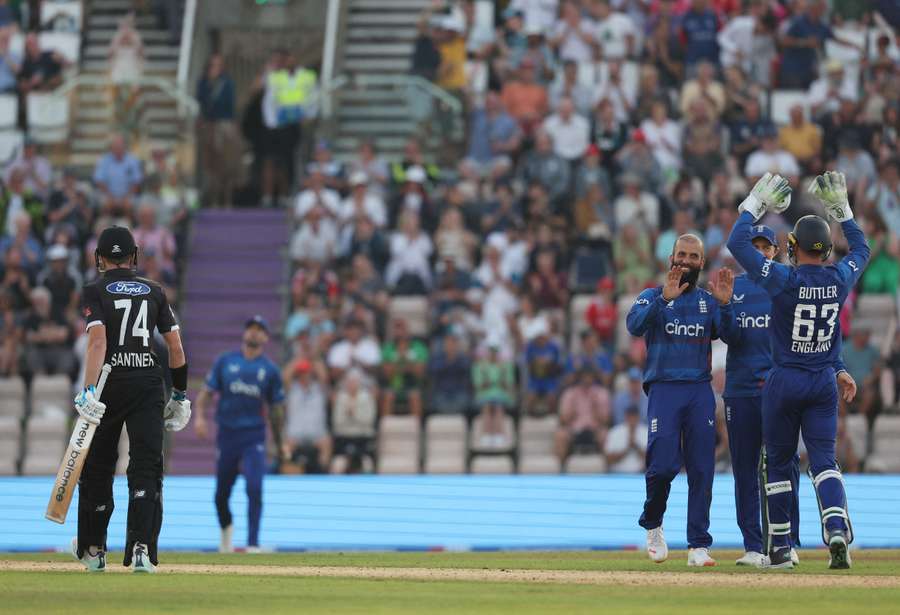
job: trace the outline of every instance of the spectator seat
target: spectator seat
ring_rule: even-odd
[[[554,415],[540,418],[524,417],[521,422],[519,441],[519,472],[523,474],[558,474],[561,468],[559,460],[554,451],[554,445],[555,433],[558,427],[558,418]]]
[[[17,462],[19,457],[20,439],[20,426],[21,420],[19,417],[7,416],[0,416],[0,476],[15,474]]]
[[[420,427],[418,419],[413,416],[387,416],[380,420],[377,448],[378,452],[378,472],[382,474],[415,474],[419,472]]]
[[[478,456],[471,463],[471,474],[512,474],[514,469],[512,458],[508,456]]]
[[[425,433],[425,459],[424,472],[429,474],[464,473],[465,469],[466,441],[466,427],[465,418],[461,415],[433,415],[427,419]]]
[[[806,107],[807,92],[804,90],[774,90],[771,95],[771,107],[769,116],[772,122],[779,125],[785,125],[789,123],[790,119],[790,108],[797,104],[800,104]]]
[[[605,473],[607,468],[604,455],[593,453],[591,454],[572,455],[566,460],[565,468],[567,474],[586,474]]]
[[[59,143],[67,140],[69,124],[69,102],[67,98],[45,93],[30,93],[27,99],[27,112],[29,133],[38,143]]]
[[[39,42],[41,49],[56,52],[68,62],[72,64],[77,64],[80,59],[80,55],[81,39],[80,34],[72,32],[48,31],[39,33]]]
[[[0,417],[7,417],[20,420],[25,412],[25,388],[22,379],[18,377],[0,378]]]

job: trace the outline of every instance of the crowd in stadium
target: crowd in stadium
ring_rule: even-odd
[[[507,417],[559,415],[556,455],[599,450],[612,471],[642,471],[647,399],[640,386],[645,347],[623,330],[624,312],[641,289],[658,284],[677,236],[691,231],[704,239],[708,271],[738,267],[724,245],[742,199],[767,170],[790,178],[795,194],[790,220],[770,213],[763,222],[776,230],[781,247],[794,218],[813,209],[803,190],[808,178],[833,167],[847,174],[853,208],[869,239],[874,256],[856,292],[896,296],[900,267],[900,169],[898,135],[900,45],[896,19],[884,2],[739,0],[513,0],[498,9],[495,29],[475,25],[474,2],[436,2],[422,16],[411,62],[412,72],[430,80],[464,103],[467,139],[440,167],[412,137],[399,161],[387,163],[368,141],[350,161],[334,160],[328,142],[318,141],[309,159],[297,159],[297,192],[288,205],[295,230],[288,251],[292,266],[288,315],[284,327],[288,447],[310,469],[326,469],[334,453],[371,449],[379,415],[457,413],[478,418],[472,446],[483,451],[513,449],[517,432]],[[88,184],[49,164],[31,142],[3,170],[0,319],[0,374],[78,373],[77,347],[84,327],[77,310],[78,288],[92,276],[95,231],[123,218],[134,224],[142,274],[163,283],[175,303],[178,252],[188,223],[186,189],[164,150],[141,162],[116,135]],[[882,381],[900,385],[900,334],[892,343],[854,324],[852,301],[842,315],[845,363],[860,386],[860,399],[842,412],[874,416],[885,408]],[[200,102],[208,122],[234,120],[234,91],[228,103]],[[861,45],[838,34],[840,27],[865,23],[874,34]],[[713,385],[719,396],[724,384],[724,346],[713,351]],[[846,471],[860,468],[843,435],[837,448]],[[806,91],[785,109],[774,109],[778,91]],[[727,435],[720,419],[718,459],[727,468]],[[265,205],[275,205],[271,177],[264,179]],[[851,63],[838,48],[858,52],[863,60]],[[216,59],[208,79],[220,79],[222,67]],[[223,92],[202,83],[197,92]]]
[[[404,159],[388,166],[366,142],[346,165],[332,160],[327,143],[319,143],[292,208],[296,229],[289,252],[295,269],[285,338],[290,341],[289,438],[296,445],[316,446],[324,463],[336,442],[374,434],[373,416],[404,412],[480,414],[472,447],[499,450],[515,444],[503,415],[558,413],[557,455],[564,459],[573,449],[605,452],[612,471],[640,471],[645,438],[646,399],[640,385],[644,345],[621,331],[622,310],[641,289],[657,284],[678,235],[692,231],[705,239],[709,271],[725,266],[739,269],[723,245],[736,217],[736,205],[767,170],[789,177],[796,191],[794,217],[812,205],[803,196],[804,179],[830,167],[844,171],[875,255],[858,291],[896,295],[900,268],[900,176],[897,157],[898,47],[890,28],[877,36],[872,57],[852,67],[826,55],[826,42],[858,48],[834,33],[833,26],[872,18],[858,3],[835,3],[826,15],[826,2],[641,2],[513,0],[500,16],[496,30],[476,26],[473,2],[435,2],[422,16],[411,62],[413,73],[430,79],[465,103],[468,133],[464,151],[449,175],[427,161],[416,138],[407,143]],[[843,356],[864,394],[847,412],[878,413],[880,370],[900,368],[900,346],[882,357],[877,336],[853,328],[851,306],[842,317],[848,337]],[[388,312],[392,296],[426,297],[428,316],[419,324]],[[769,116],[770,94],[779,89],[807,90],[779,125]],[[763,221],[777,231],[782,246],[791,221],[772,214]],[[723,391],[724,351],[713,356],[715,389]],[[845,441],[841,461],[848,470],[860,465]],[[722,427],[718,457],[725,462],[728,449]],[[486,77],[468,69],[474,59],[486,68]],[[585,86],[585,71],[593,73],[594,89]],[[573,302],[576,293],[592,295],[586,302]],[[477,78],[487,79],[487,87],[477,92]]]

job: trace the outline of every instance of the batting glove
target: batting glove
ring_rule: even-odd
[[[791,189],[787,180],[778,175],[773,175],[767,172],[754,186],[750,194],[739,206],[739,212],[747,211],[754,217],[754,221],[758,221],[766,212],[770,210],[780,214],[789,207],[791,200]]]
[[[186,426],[190,419],[191,415],[191,411],[190,400],[186,399],[185,392],[173,390],[172,396],[165,408],[163,416],[166,430],[171,431],[180,431]]]
[[[840,223],[853,219],[853,213],[850,207],[847,192],[845,177],[843,173],[835,171],[829,171],[813,179],[807,188],[808,192],[821,200],[829,216]]]
[[[76,410],[80,416],[90,423],[95,425],[99,424],[105,412],[106,405],[95,398],[96,389],[94,385],[89,385],[83,389],[83,391],[77,395],[74,401]]]

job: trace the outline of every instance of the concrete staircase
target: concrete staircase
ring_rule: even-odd
[[[266,350],[268,356],[278,363],[281,359],[285,272],[285,259],[283,252],[289,240],[289,227],[283,210],[201,210],[195,215],[182,297],[182,329],[190,373],[190,392],[195,395],[214,360],[222,352],[239,349],[244,324],[249,317],[259,314],[266,318],[272,331],[271,340]],[[173,451],[168,458],[169,473],[205,474],[214,472],[214,438],[206,441],[198,439],[191,427],[173,435]]]
[[[72,113],[72,132],[70,140],[71,163],[77,166],[92,166],[98,157],[105,151],[110,133],[115,129],[112,101],[107,86],[84,86],[77,88],[76,100]],[[80,73],[105,77],[109,72],[108,52],[110,43],[122,18],[134,8],[131,0],[85,0],[85,36]],[[179,54],[179,41],[170,42],[168,32],[157,27],[156,15],[139,15],[135,21],[144,43],[145,76],[155,76],[175,81]],[[146,139],[172,145],[177,141],[181,130],[174,101],[158,90],[152,89],[143,93],[141,101],[144,124],[147,128]]]
[[[416,25],[422,10],[431,4],[431,0],[349,0],[337,56],[338,74],[351,77],[351,83],[336,93],[336,125],[334,145],[336,157],[344,159],[352,157],[361,139],[372,139],[384,159],[394,160],[402,157],[403,145],[410,136],[417,133],[419,126],[412,120],[406,87],[386,84],[362,87],[354,78],[373,78],[408,75],[414,42],[417,35]],[[441,145],[440,139],[424,135],[424,148],[426,152],[435,152]]]

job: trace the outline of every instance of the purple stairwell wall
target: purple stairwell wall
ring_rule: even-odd
[[[195,398],[200,383],[215,359],[221,352],[239,349],[244,322],[251,316],[259,313],[267,320],[273,333],[265,352],[276,362],[280,359],[283,298],[280,288],[284,285],[285,263],[282,252],[289,240],[289,229],[286,215],[282,210],[202,210],[195,216],[183,291],[181,324],[192,384],[191,398]],[[195,435],[192,422],[182,431],[174,434],[167,464],[169,474],[213,474],[215,461],[214,428],[209,440],[201,440]],[[214,408],[207,408],[207,417],[211,418]]]

